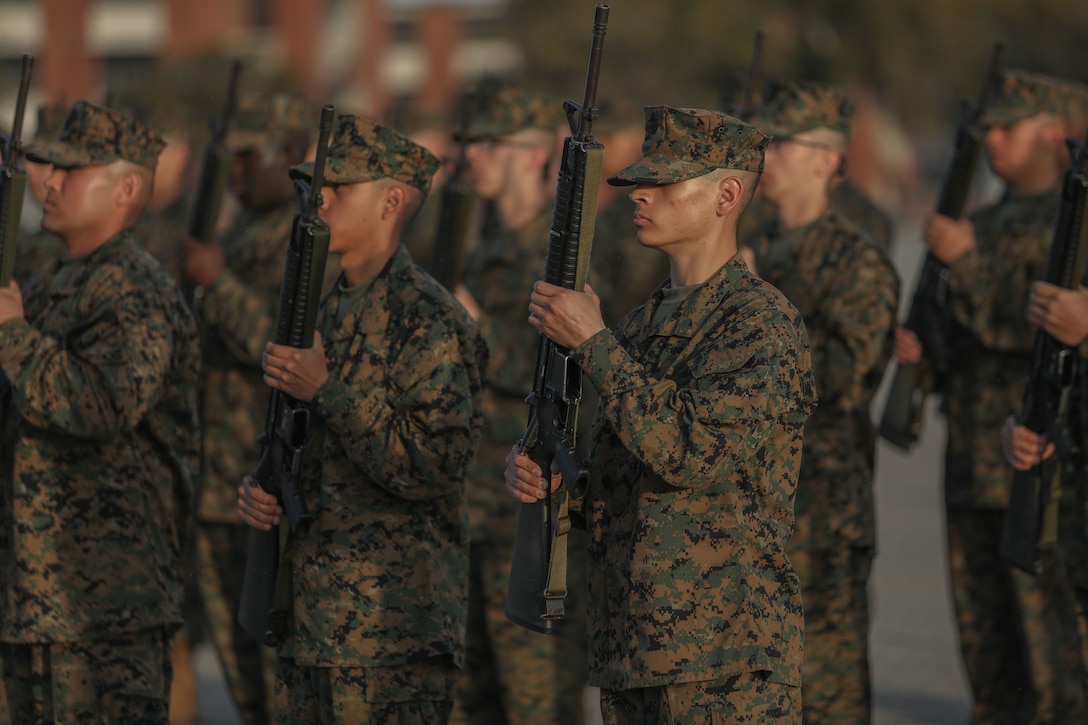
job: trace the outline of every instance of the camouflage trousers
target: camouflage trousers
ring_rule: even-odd
[[[1006,565],[998,554],[1005,511],[990,509],[950,508],[946,510],[950,575],[962,656],[973,697],[972,723],[1088,723],[1082,682],[1084,669],[1078,644],[1074,595],[1066,571],[1063,550],[1057,548],[1047,559],[1043,572],[1034,577]]]
[[[243,524],[203,522],[199,524],[197,548],[200,576],[200,589],[203,600],[207,633],[215,646],[233,699],[243,723],[257,725],[270,722],[274,704],[275,651],[260,644],[240,626],[237,617],[245,568],[249,527]]]
[[[304,666],[289,658],[278,658],[276,670],[276,700],[277,722],[284,725],[442,725],[448,722],[459,670],[449,657],[436,657],[425,661],[389,667],[347,668]]]
[[[601,689],[601,712],[604,725],[716,725],[749,723],[755,725],[771,723],[800,725],[802,721],[800,688],[768,680],[765,672],[735,674],[723,681],[711,681],[622,690]]]
[[[0,723],[166,723],[168,718],[168,696],[172,674],[170,636],[162,628],[127,636],[101,640],[29,645],[0,643]]]
[[[871,568],[872,550],[845,546],[840,548],[790,551],[789,556],[800,579],[804,616],[804,658],[802,674],[803,715],[806,725],[869,723],[871,719],[871,686],[869,652],[869,609],[867,585]]]
[[[566,604],[567,615],[555,635],[540,634],[515,624],[505,617],[505,604],[513,553],[513,543],[477,542],[470,546],[469,597],[465,667],[459,683],[451,722],[455,725],[486,725],[507,723],[511,725],[577,725],[584,720],[582,695],[587,678],[588,648],[585,635],[584,574],[584,540],[568,537],[570,541],[569,594]]]

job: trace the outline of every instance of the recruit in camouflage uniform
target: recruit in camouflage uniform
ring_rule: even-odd
[[[604,723],[799,722],[803,621],[799,583],[784,549],[793,525],[793,500],[801,458],[803,424],[816,401],[807,336],[798,312],[778,291],[749,272],[735,245],[736,221],[761,170],[767,138],[755,128],[718,112],[660,106],[646,109],[645,156],[608,180],[613,185],[632,185],[640,240],[669,254],[675,276],[609,332],[591,296],[537,282],[530,299],[531,320],[537,329],[548,330],[549,320],[597,319],[559,343],[573,348],[575,359],[600,396],[589,468],[592,476],[583,502],[573,508],[574,524],[588,526],[590,683],[600,687]],[[528,456],[510,457],[506,476],[517,493],[542,495],[543,482]],[[673,194],[686,200],[684,218],[677,218]]]
[[[249,530],[237,513],[237,483],[252,469],[258,457],[257,438],[265,429],[268,394],[260,366],[265,343],[273,337],[276,311],[288,243],[297,206],[288,168],[303,159],[318,118],[314,106],[286,95],[264,96],[242,95],[224,144],[236,160],[231,189],[240,201],[240,211],[216,249],[209,250],[195,240],[185,242],[182,265],[204,292],[200,309],[204,332],[203,442],[205,478],[198,513],[197,553],[200,589],[210,633],[219,654],[230,690],[243,722],[256,724],[270,721],[274,705],[275,654],[255,641],[237,622]],[[205,269],[204,257],[212,260]]]
[[[53,165],[42,225],[64,237],[68,252],[30,280],[24,292],[25,315],[11,314],[16,295],[11,289],[0,291],[0,404],[6,429],[0,454],[0,498],[6,501],[0,526],[0,665],[4,686],[0,693],[0,721],[11,722],[166,722],[170,675],[170,641],[181,622],[181,552],[191,516],[191,494],[197,467],[196,389],[199,364],[195,326],[177,288],[158,264],[140,246],[130,228],[144,203],[162,141],[158,134],[123,114],[81,101],[72,106],[58,140],[28,149],[29,159]]]
[[[13,277],[21,285],[34,273],[44,268],[61,255],[64,248],[64,242],[53,233],[40,228],[40,215],[27,215],[22,217],[22,228],[31,232],[21,234],[17,246]],[[53,140],[59,135],[68,111],[67,107],[45,105],[38,108],[35,142],[40,143]],[[27,192],[34,201],[37,209],[41,207],[46,193],[44,183],[49,171],[49,165],[39,164],[29,160],[23,160],[27,176]]]
[[[880,209],[850,180],[840,173],[832,181],[829,199],[830,207],[841,221],[852,225],[875,242],[882,249],[887,251],[892,241],[892,224],[889,216]],[[777,206],[758,190],[756,198],[745,212],[740,225],[740,240],[745,240],[764,237],[769,234],[777,219]],[[821,121],[840,125],[843,135],[849,137],[850,119],[853,113],[853,103],[839,94],[837,102],[829,104]],[[797,127],[802,120],[804,111],[795,111],[803,115],[783,117],[783,123],[791,127]],[[817,90],[818,84],[800,84]],[[843,173],[848,162],[843,154]],[[836,118],[837,114],[842,120]]]
[[[1035,578],[1009,567],[999,558],[999,542],[1014,469],[1002,457],[1000,431],[1007,415],[1021,407],[1035,333],[1025,314],[1031,283],[1043,274],[1059,203],[1065,120],[1083,115],[1088,99],[1082,86],[1012,69],[1001,76],[994,100],[980,121],[989,127],[986,140],[990,166],[1008,187],[1000,201],[959,222],[933,215],[926,228],[926,244],[949,267],[948,296],[944,326],[950,361],[940,389],[948,431],[944,478],[950,573],[962,656],[973,697],[972,722],[1083,722],[1087,716],[1079,675],[1082,669],[1072,619],[1072,602],[1062,547],[1057,547],[1042,573]]]
[[[467,483],[471,542],[470,617],[466,639],[466,662],[452,723],[508,722],[512,725],[544,723],[573,724],[580,723],[585,672],[584,637],[576,643],[565,629],[576,629],[580,604],[578,562],[573,562],[567,620],[562,623],[560,636],[543,635],[512,623],[504,613],[517,521],[517,504],[503,489],[502,471],[510,443],[524,432],[529,411],[524,399],[533,386],[539,336],[526,324],[525,291],[543,272],[551,220],[553,191],[545,176],[555,148],[555,131],[563,121],[561,104],[526,89],[507,87],[484,96],[470,126],[467,157],[471,165],[470,178],[479,199],[495,204],[500,228],[479,238],[466,257],[464,287],[473,299],[465,307],[478,307],[477,321],[490,350],[488,382],[484,397],[484,429],[480,449],[471,465]]]
[[[468,532],[463,480],[479,439],[486,348],[474,324],[452,295],[417,265],[399,242],[399,234],[427,192],[438,162],[429,152],[397,133],[361,117],[341,115],[328,153],[321,211],[330,228],[330,251],[341,253],[343,275],[321,304],[314,347],[305,358],[315,366],[313,387],[297,392],[288,381],[308,377],[300,351],[270,344],[265,351],[265,380],[301,400],[311,399],[314,433],[299,488],[315,519],[306,533],[289,543],[293,607],[286,638],[277,649],[277,709],[280,722],[444,723],[451,711],[458,670],[463,665],[468,573]],[[239,504],[244,516],[255,497],[270,498],[252,485],[244,485]],[[312,162],[291,168],[292,176],[310,178]]]
[[[800,577],[805,613],[805,655],[802,699],[805,723],[864,723],[871,718],[871,694],[868,649],[869,610],[867,584],[876,543],[873,495],[875,437],[868,409],[892,353],[900,281],[884,251],[829,206],[829,186],[835,182],[849,130],[851,105],[835,88],[813,83],[768,84],[756,125],[773,136],[761,185],[764,196],[774,204],[779,218],[761,237],[749,240],[759,276],[780,289],[802,314],[810,338],[813,369],[820,404],[805,426],[804,451],[795,504],[796,527],[787,549]]]

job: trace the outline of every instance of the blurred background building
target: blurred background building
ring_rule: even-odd
[[[517,79],[563,97],[581,94],[594,2],[588,0],[121,0],[0,0],[0,121],[9,124],[21,53],[38,54],[32,103],[67,104],[82,97],[105,102],[112,92],[152,80],[158,93],[191,94],[184,102],[194,110],[215,112],[229,59],[240,56],[246,63],[243,88],[265,83],[279,88],[292,87],[315,101],[328,101],[394,124],[404,115],[436,117],[449,112],[461,87],[486,76]],[[1088,5],[1080,0],[887,0],[877,3],[860,0],[682,0],[625,0],[613,3],[599,97],[602,103],[621,98],[628,109],[652,103],[707,107],[721,106],[723,90],[744,81],[756,28],[767,31],[762,77],[795,77],[849,83],[856,91],[859,109],[850,174],[891,212],[928,204],[929,194],[915,199],[915,178],[940,174],[961,97],[975,95],[990,46],[997,37],[1005,39],[1009,65],[1084,80],[1088,73]],[[163,66],[186,69],[163,74]]]

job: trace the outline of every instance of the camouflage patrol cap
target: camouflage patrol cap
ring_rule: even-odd
[[[248,150],[266,144],[278,135],[283,133],[312,135],[318,124],[319,112],[316,107],[296,97],[284,94],[268,95],[243,94],[239,97],[225,143],[228,149],[235,152]]]
[[[1070,121],[1082,118],[1088,111],[1088,88],[1077,82],[1053,78],[1042,74],[1010,69],[1001,74],[995,81],[990,100],[980,120],[981,125],[1010,125],[1035,115],[1045,113]]]
[[[27,158],[37,163],[49,163],[62,168],[73,168],[106,164],[123,159],[154,172],[159,154],[166,143],[160,135],[130,115],[85,101],[76,101],[68,111],[58,140],[32,144],[26,151]]]
[[[390,128],[377,124],[361,116],[342,114],[337,118],[338,124],[328,151],[323,181],[330,184],[354,184],[385,178],[392,178],[428,194],[432,178],[440,165],[439,160],[426,149]],[[289,171],[290,178],[312,178],[314,162],[306,162],[292,167]]]
[[[697,109],[675,108],[664,105],[645,108],[645,137],[642,148],[642,157],[608,179],[608,183],[615,186],[639,184],[669,184],[701,176],[719,168],[761,172],[768,138],[756,128],[722,112]]]
[[[836,88],[825,84],[801,81],[787,82],[769,82],[764,85],[762,103],[755,122],[763,131],[772,135],[786,137],[819,128],[827,128],[848,136],[854,108],[852,101]]]
[[[548,97],[523,88],[504,87],[482,95],[479,100],[469,128],[469,139],[475,139],[508,135],[527,129],[535,128],[555,132],[565,120],[562,104]]]

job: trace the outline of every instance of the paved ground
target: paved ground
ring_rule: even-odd
[[[908,454],[882,442],[878,449],[876,492],[878,523],[878,553],[871,582],[873,600],[872,647],[875,711],[874,725],[960,724],[966,721],[969,700],[958,656],[950,606],[944,550],[943,512],[939,494],[944,428],[931,400],[920,443]],[[205,648],[197,649],[202,724],[226,725],[238,722],[223,685],[214,654]],[[911,290],[919,261],[917,230],[904,229],[892,251],[906,290]],[[587,689],[587,709],[592,710],[596,693]]]

